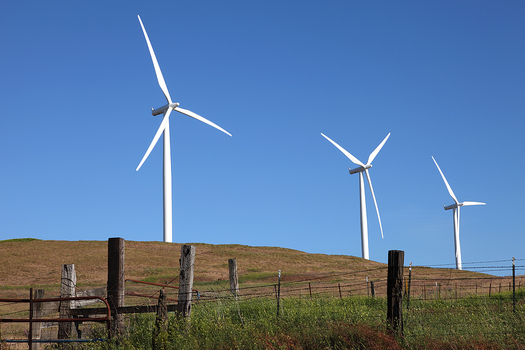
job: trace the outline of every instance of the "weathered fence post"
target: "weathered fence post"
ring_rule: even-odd
[[[234,296],[237,301],[239,290],[238,278],[237,267],[237,263],[235,258],[228,260],[229,270],[230,290],[231,292]]]
[[[117,307],[124,306],[124,301],[125,289],[124,285],[125,281],[125,240],[121,238],[108,238],[108,268],[107,291],[107,300],[111,308],[112,320],[112,331],[120,334],[124,332],[123,316],[117,312]]]
[[[375,298],[375,293],[374,282],[372,281],[370,281],[370,286],[372,298]]]
[[[62,264],[61,279],[61,289],[60,296],[61,298],[70,297],[76,297],[76,274],[74,264]],[[58,329],[58,339],[68,339],[72,337],[72,332],[75,328],[73,322],[59,322]],[[75,301],[66,300],[68,301],[60,301],[59,306],[59,310],[60,318],[71,318],[70,309],[75,309]]]
[[[167,348],[167,331],[168,327],[167,320],[168,316],[167,303],[167,299],[163,289],[161,289],[159,295],[157,311],[155,328],[152,339],[152,348],[155,350],[163,349]]]
[[[42,318],[43,312],[43,302],[34,302],[33,305],[33,318]],[[41,335],[41,322],[34,322],[32,328],[32,334],[31,338],[35,340],[40,339]],[[35,293],[34,299],[44,299],[44,289],[37,289]],[[40,348],[39,343],[32,343],[31,350],[37,350]]]
[[[179,311],[184,316],[188,318],[191,316],[191,308],[192,292],[194,275],[195,253],[195,246],[189,245],[181,245],[181,258],[179,280],[179,286],[178,303]]]
[[[33,331],[32,333],[33,327],[33,321],[32,323],[33,317],[33,288],[30,288],[29,308],[29,324],[28,341],[28,345],[29,349],[31,349],[33,344],[32,341]]]
[[[338,285],[340,299],[342,299],[342,297],[341,286],[339,282]]]
[[[402,285],[403,275],[404,251],[392,250],[388,254],[388,264],[387,287],[387,321],[392,330],[400,335],[403,334],[402,301]]]

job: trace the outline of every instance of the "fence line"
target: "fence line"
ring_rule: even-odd
[[[370,283],[374,283],[375,297],[385,297],[387,284],[386,272],[388,266],[381,266],[376,268],[345,272],[320,274],[305,274],[289,276],[283,273],[280,288],[280,294],[282,299],[294,297],[309,298],[329,297],[344,298],[351,296],[372,296]],[[425,269],[435,266],[446,266],[454,264],[441,264],[443,265],[412,266],[410,286],[410,301],[439,300],[456,300],[475,295],[497,299],[501,293],[512,291],[511,276],[462,276],[439,277],[425,276]],[[240,283],[238,295],[240,302],[260,298],[277,298],[277,272],[275,281],[253,285],[248,283]],[[231,291],[227,286],[212,286],[201,283],[199,290],[199,297],[194,303],[210,303],[233,298]],[[510,260],[464,263],[470,270],[507,271],[511,272]],[[424,319],[431,316],[436,311],[411,309],[408,313],[409,321],[414,322],[417,317]],[[22,314],[25,310],[17,310],[6,312],[0,312],[0,318],[10,315]],[[516,290],[522,290],[521,281],[522,276],[516,276]],[[156,297],[160,290],[152,291],[156,287],[143,295]],[[12,303],[1,303],[0,310],[11,309]],[[499,307],[504,308],[510,308],[509,303],[491,307],[495,309]],[[143,306],[151,305],[149,298],[143,298]],[[515,270],[523,270],[524,265],[516,265]],[[407,284],[403,283],[405,294]],[[501,263],[509,263],[509,265],[497,265]],[[514,261],[525,261],[525,259],[517,259]],[[430,325],[432,321],[423,321]],[[521,297],[521,303],[524,297],[522,292]],[[408,272],[408,265],[404,268]],[[465,311],[470,308],[465,306]],[[463,324],[460,320],[457,324]]]

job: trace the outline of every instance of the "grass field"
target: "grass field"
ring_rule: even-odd
[[[473,297],[455,301],[415,301],[411,310],[404,310],[404,336],[396,336],[385,326],[386,312],[386,299],[360,297],[340,298],[296,298],[284,299],[281,303],[280,317],[276,315],[276,301],[268,298],[236,301],[231,299],[213,303],[195,304],[190,322],[174,314],[170,316],[168,332],[159,334],[155,339],[162,349],[525,349],[525,312],[523,303],[519,304],[516,314],[513,314],[509,294],[488,298]],[[155,315],[131,315],[124,336],[107,343],[92,344],[87,347],[93,349],[150,349],[154,340]],[[522,291],[518,299],[523,300],[524,295]]]

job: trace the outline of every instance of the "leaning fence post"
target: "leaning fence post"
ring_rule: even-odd
[[[61,298],[70,297],[76,297],[76,274],[74,264],[62,264],[61,279],[61,289],[60,296]],[[58,329],[58,339],[69,339],[71,336],[74,329],[74,322],[59,322]],[[59,310],[60,318],[71,318],[70,309],[75,309],[75,302],[70,300],[60,301],[59,306]]]
[[[238,278],[237,267],[237,263],[235,258],[228,260],[229,270],[230,290],[231,292],[234,296],[237,301],[239,290]]]
[[[195,254],[196,250],[195,246],[191,245],[181,245],[181,258],[179,280],[178,308],[182,315],[188,318],[191,316],[191,305],[193,284],[194,274]]]
[[[167,321],[168,317],[167,304],[167,299],[163,289],[161,289],[159,293],[159,297],[158,301],[155,328],[152,339],[152,348],[155,350],[161,349],[166,347],[167,337]]]
[[[117,308],[124,306],[125,284],[125,240],[121,238],[108,238],[108,268],[107,291],[107,299],[111,309],[113,323],[112,324],[112,331],[118,334],[122,334],[124,330],[123,318],[122,315],[117,312]]]
[[[404,251],[392,250],[388,254],[388,264],[387,287],[387,321],[392,330],[400,335],[403,334],[402,301],[402,285],[403,275]]]

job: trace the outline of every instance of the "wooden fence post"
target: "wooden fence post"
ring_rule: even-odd
[[[412,266],[412,262],[410,262],[409,268],[409,272],[407,296],[407,310],[409,309],[410,297],[411,282]]]
[[[374,282],[372,281],[370,281],[370,286],[372,298],[375,298],[375,291]]]
[[[195,253],[195,246],[189,245],[181,245],[181,258],[179,280],[179,285],[178,304],[179,310],[182,314],[184,316],[188,318],[191,316],[191,308],[192,292],[194,275]]]
[[[279,317],[280,313],[280,296],[281,278],[281,270],[279,270],[278,279],[278,283],[277,300],[277,317]]]
[[[152,339],[152,348],[155,350],[163,349],[167,348],[167,334],[168,326],[167,319],[168,321],[167,299],[163,289],[161,289],[159,295],[157,311],[155,328]]]
[[[61,279],[61,288],[60,297],[76,297],[76,274],[74,264],[62,264]],[[68,339],[72,337],[72,332],[75,328],[73,322],[59,322],[58,329],[58,339]],[[61,301],[59,304],[59,310],[60,318],[71,318],[70,309],[75,309],[75,301],[71,301]]]
[[[112,320],[112,331],[118,334],[122,334],[124,330],[123,317],[116,310],[117,307],[125,306],[124,300],[125,290],[124,284],[125,282],[125,240],[121,238],[108,238],[108,268],[107,291],[107,300],[111,308]]]
[[[239,290],[238,278],[237,267],[237,263],[235,258],[228,260],[229,270],[230,290],[231,292],[234,296],[237,301]]]
[[[33,310],[33,318],[42,318],[43,314],[43,302],[35,302]],[[36,340],[40,339],[41,335],[41,322],[34,322],[32,328],[32,339]],[[44,299],[44,289],[37,289],[35,293],[34,299]],[[31,350],[40,350],[40,343],[32,343]]]
[[[399,335],[403,334],[402,302],[402,285],[403,275],[404,251],[392,250],[388,254],[388,263],[387,286],[387,321],[392,330]]]
[[[516,287],[515,278],[515,257],[513,257],[512,260],[512,285],[513,303],[513,313],[517,312],[516,311],[516,290],[515,285]]]

